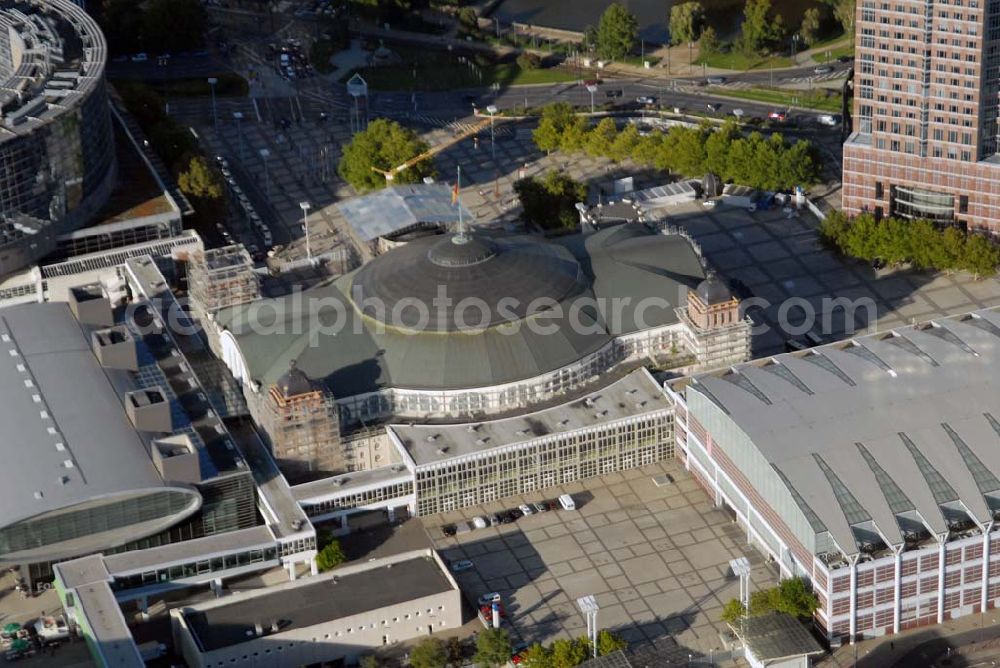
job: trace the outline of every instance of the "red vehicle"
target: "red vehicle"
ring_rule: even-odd
[[[768,118],[773,121],[781,122],[785,122],[787,118],[785,112],[779,111],[774,111],[769,114]]]
[[[485,605],[480,607],[480,613],[485,619],[490,620],[492,619],[492,605]],[[499,610],[499,614],[501,618],[506,618],[505,610],[502,603],[498,603]]]

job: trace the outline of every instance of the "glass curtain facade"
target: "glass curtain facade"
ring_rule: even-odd
[[[182,515],[198,502],[196,493],[176,490],[159,491],[122,496],[102,502],[55,512],[34,518],[0,529],[0,554],[7,555],[49,546],[89,536],[95,536],[126,527]]]
[[[416,473],[417,515],[427,515],[483,503],[501,498],[530,492],[595,476],[634,468],[673,457],[673,412],[664,411],[625,422],[614,423],[533,441],[521,445],[487,451],[480,456],[461,459],[432,466],[418,467]]]

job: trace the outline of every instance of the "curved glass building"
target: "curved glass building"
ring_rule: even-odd
[[[116,182],[116,167],[110,111],[105,82],[106,42],[97,24],[86,12],[69,0],[0,0],[0,189],[0,274],[15,270],[51,251],[50,237],[83,226],[104,205]],[[12,225],[9,221],[26,217],[42,221],[44,225]]]

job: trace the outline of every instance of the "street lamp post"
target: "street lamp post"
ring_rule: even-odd
[[[210,86],[211,92],[212,106],[212,110],[213,128],[217,129],[217,113],[216,106],[215,87],[218,81],[217,77],[210,77],[206,80]]]
[[[237,125],[239,148],[239,156],[242,161],[243,158],[243,141],[241,129],[241,121],[243,117],[243,113],[238,111],[233,113],[233,117],[235,120]]]
[[[303,227],[305,235],[306,251],[308,260],[311,262],[312,258],[308,220],[308,212],[311,207],[310,203],[306,201],[298,203],[303,213]]]
[[[270,153],[269,148],[260,148],[259,153],[264,162],[265,180],[265,187],[266,197],[270,199],[269,161]]]
[[[494,121],[495,114],[497,113],[498,109],[495,105],[488,105],[486,109],[487,113],[490,115],[491,143],[491,150],[492,158],[495,162],[495,144]]]

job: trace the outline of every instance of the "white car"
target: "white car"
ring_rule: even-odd
[[[526,504],[522,504],[517,507],[523,514],[524,516],[528,516],[533,515],[535,511],[530,505]]]
[[[708,199],[703,202],[703,207],[711,209],[715,208],[718,204],[718,201],[714,199]]]
[[[480,607],[490,605],[495,602],[501,602],[501,595],[497,592],[490,592],[479,597],[477,602]]]
[[[472,519],[472,523],[475,528],[479,529],[483,529],[487,527],[488,523],[486,519],[482,517],[478,516]]]
[[[475,567],[474,566],[473,562],[469,560],[462,560],[451,563],[450,567],[453,572],[457,573],[469,570]]]

